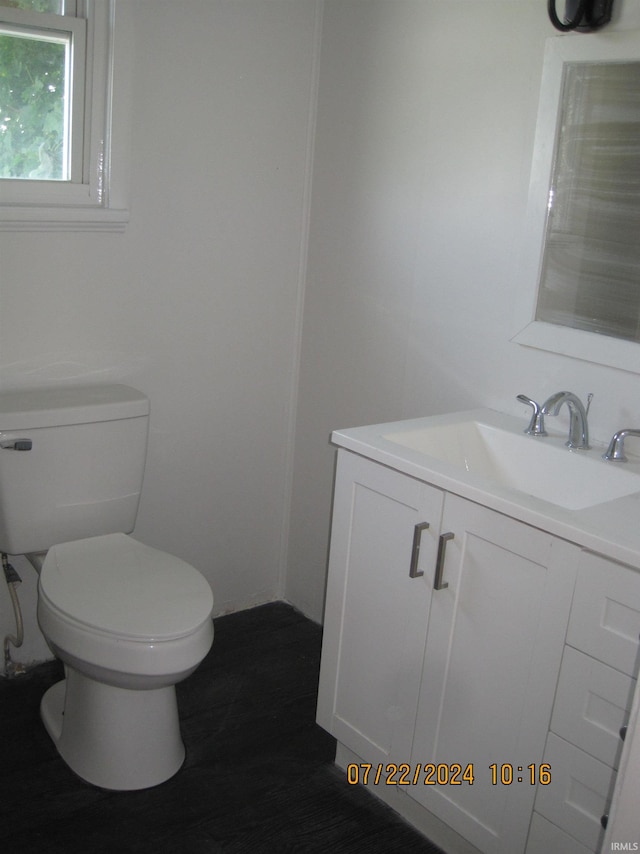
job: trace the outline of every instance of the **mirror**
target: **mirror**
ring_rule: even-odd
[[[640,65],[639,61],[631,63],[569,63],[565,64],[558,131],[551,184],[536,313],[538,320],[640,342]]]
[[[526,293],[520,305],[518,343],[640,373],[640,145],[640,34],[617,33],[604,36],[568,36],[549,39],[546,51],[531,176],[523,256]]]

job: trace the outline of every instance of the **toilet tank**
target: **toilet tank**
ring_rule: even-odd
[[[0,552],[16,554],[45,551],[54,544],[108,533],[131,532],[135,524],[145,464],[148,426],[149,401],[142,393],[125,385],[100,385],[0,391]]]

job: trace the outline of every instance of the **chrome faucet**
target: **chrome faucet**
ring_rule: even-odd
[[[528,426],[524,431],[527,434],[537,436],[547,436],[544,424],[544,416],[538,403],[523,394],[516,395],[518,400],[532,407],[532,412],[531,419]]]
[[[624,452],[624,439],[628,436],[640,437],[640,430],[626,428],[615,433],[610,442],[607,450],[602,458],[608,461],[623,462],[627,462],[627,458]]]
[[[588,404],[586,409],[578,397],[571,392],[561,391],[551,396],[544,404],[541,409],[542,415],[558,415],[561,406],[566,403],[570,412],[570,418],[569,437],[566,443],[568,448],[587,450],[589,446],[588,424],[587,415],[592,396],[589,394]]]

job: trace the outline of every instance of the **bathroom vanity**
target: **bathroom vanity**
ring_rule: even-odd
[[[351,783],[363,783],[451,854],[479,851],[488,854],[588,854],[601,848],[634,697],[640,629],[640,463],[612,464],[601,460],[602,449],[569,452],[562,437],[525,437],[520,419],[483,410],[334,432],[338,453],[317,721],[338,739],[337,759]]]

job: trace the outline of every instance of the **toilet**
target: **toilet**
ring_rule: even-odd
[[[213,639],[213,596],[208,582],[195,568],[176,557],[143,544],[129,535],[135,524],[145,463],[150,402],[142,393],[125,385],[103,384],[0,392],[0,553],[26,555],[38,572],[38,623],[53,653],[65,664],[65,678],[46,691],[41,703],[41,718],[61,757],[80,778],[98,787],[115,790],[136,790],[158,785],[173,776],[183,764],[185,753],[180,731],[175,685],[195,670],[210,649]]]

